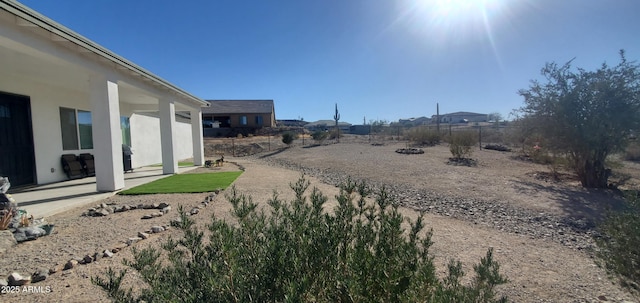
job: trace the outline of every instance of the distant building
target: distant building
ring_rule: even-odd
[[[444,114],[439,116],[440,120],[440,123],[447,123],[454,124],[458,123],[481,122],[488,122],[488,115],[484,114],[468,112],[455,112],[453,113]],[[432,123],[437,123],[437,116],[433,114],[432,119]]]
[[[404,127],[416,126],[421,125],[425,125],[431,123],[432,119],[422,116],[423,117],[404,119],[400,119],[397,123]]]
[[[310,122],[302,121],[304,120],[288,119],[284,119],[282,120],[276,120],[276,124],[277,126],[290,127],[303,127],[309,123]]]
[[[215,134],[227,134],[242,133],[246,135],[248,133],[253,133],[257,130],[266,127],[276,127],[274,100],[206,100],[211,106],[207,108],[203,108],[202,117],[205,130],[205,135],[210,135],[206,128],[216,128]]]
[[[363,135],[367,135],[371,133],[371,125],[351,125],[350,128],[349,132],[350,134]]]
[[[320,120],[313,122],[309,123],[304,126],[307,129],[312,132],[318,130],[329,130],[335,127],[335,120]],[[351,125],[350,123],[344,122],[338,122],[338,126],[342,133],[349,133]]]

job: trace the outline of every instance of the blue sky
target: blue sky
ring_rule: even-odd
[[[343,121],[353,123],[381,119],[392,121],[404,118],[434,115],[439,102],[441,113],[467,111],[484,113],[499,112],[507,119],[512,110],[524,104],[517,91],[528,87],[531,79],[540,79],[540,70],[546,62],[564,63],[575,57],[574,65],[593,70],[604,62],[614,65],[618,62],[618,50],[625,49],[628,60],[640,59],[640,17],[640,1],[630,0],[283,0],[276,1],[216,0],[191,1],[158,0],[22,0],[26,5],[197,96],[204,99],[274,99],[277,119],[302,118],[306,121],[332,119],[336,102]]]

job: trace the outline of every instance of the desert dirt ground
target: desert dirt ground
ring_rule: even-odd
[[[597,222],[608,208],[619,204],[620,199],[616,190],[584,190],[568,173],[559,180],[547,179],[549,167],[513,158],[515,154],[478,149],[472,154],[478,164],[474,167],[447,165],[450,154],[446,145],[424,148],[425,153],[420,155],[405,155],[394,153],[396,149],[406,147],[404,142],[387,141],[382,145],[372,145],[365,139],[344,140],[340,143],[311,146],[308,140],[303,147],[299,139],[291,148],[282,149],[276,138],[271,138],[267,150],[263,141],[257,139],[235,140],[234,145],[248,144],[263,151],[252,156],[234,157],[225,152],[226,163],[222,168],[198,169],[194,172],[210,172],[246,169],[234,184],[239,191],[252,196],[254,201],[264,206],[275,189],[285,201],[293,197],[288,183],[296,181],[303,171],[310,172],[305,176],[328,197],[332,198],[339,192],[334,183],[347,176],[376,185],[400,184],[395,193],[402,202],[401,212],[414,220],[420,210],[425,210],[426,227],[433,229],[433,254],[440,273],[444,274],[447,262],[452,258],[462,261],[467,278],[473,274],[473,267],[490,247],[509,283],[498,287],[498,293],[507,295],[512,302],[637,302],[638,298],[621,288],[609,279],[605,271],[596,265],[592,250],[586,245],[568,245],[561,236],[535,233],[540,227],[527,227],[528,221],[519,221],[509,228],[502,228],[502,221],[508,221],[511,213],[521,216],[533,214],[542,218],[578,218]],[[44,293],[25,292],[0,295],[0,302],[110,302],[105,293],[91,282],[91,277],[103,275],[107,268],[122,269],[122,259],[131,259],[131,248],[122,243],[155,225],[167,225],[171,219],[176,218],[178,205],[190,209],[201,204],[210,194],[189,194],[130,196],[115,196],[100,202],[117,205],[167,202],[173,210],[164,216],[146,220],[140,218],[150,210],[133,210],[100,217],[81,216],[91,205],[51,216],[46,220],[57,225],[52,235],[18,245],[0,258],[0,275],[7,275],[14,271],[27,275],[39,269],[58,269],[45,280],[32,285],[46,287]],[[228,217],[229,206],[222,192],[194,217],[198,226],[204,228],[212,216]],[[481,220],[442,205],[440,200],[453,204],[471,203],[481,211],[484,205],[498,205],[496,212],[504,208],[507,215],[486,216]],[[68,270],[60,270],[69,259],[117,247],[122,249],[111,258],[106,258]],[[613,173],[630,188],[638,188],[640,177],[640,164],[626,162]],[[157,246],[169,237],[180,237],[180,232],[174,228],[137,243],[133,247]],[[214,151],[221,149],[228,140],[206,142],[208,159],[216,159]],[[134,289],[141,287],[135,272],[130,270],[125,282]],[[438,205],[444,211],[431,211],[429,205]],[[328,212],[335,203],[335,199],[329,199]],[[487,222],[486,218],[498,218],[496,222]],[[529,229],[533,232],[517,232]]]

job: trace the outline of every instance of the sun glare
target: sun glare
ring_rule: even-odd
[[[400,10],[396,23],[404,24],[410,32],[414,33],[417,41],[421,41],[431,49],[435,51],[440,50],[449,50],[456,47],[464,47],[472,44],[476,46],[480,43],[491,48],[495,56],[499,58],[494,39],[495,27],[505,23],[507,17],[506,6],[512,0],[399,0]]]
[[[427,6],[431,6],[435,14],[440,16],[452,18],[456,18],[472,16],[475,14],[486,12],[486,9],[496,5],[498,1],[486,0],[423,0]]]

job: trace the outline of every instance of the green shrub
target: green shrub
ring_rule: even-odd
[[[455,159],[460,159],[467,158],[471,157],[473,148],[477,143],[477,133],[470,131],[458,131],[451,134],[449,138],[450,150]]]
[[[287,145],[290,145],[296,138],[297,140],[297,134],[292,132],[286,132],[282,134],[282,142]]]
[[[602,235],[601,237],[596,237],[596,242],[599,248],[598,255],[602,261],[601,263],[608,272],[620,278],[623,286],[630,286],[637,291],[640,291],[637,284],[640,279],[640,192],[632,192],[627,194],[627,206],[623,211],[610,213],[603,223],[600,224],[599,230]]]
[[[409,230],[405,231],[402,225],[405,220],[399,212],[397,205],[383,189],[378,193],[373,204],[369,200],[370,190],[366,185],[348,181],[340,187],[340,194],[336,197],[338,204],[333,212],[326,212],[323,207],[328,198],[315,188],[307,195],[309,182],[302,177],[291,186],[296,196],[289,204],[280,200],[276,193],[268,202],[270,207],[260,210],[250,197],[240,194],[233,187],[227,197],[233,207],[234,223],[213,217],[209,229],[209,241],[203,242],[204,234],[195,228],[191,219],[180,209],[182,221],[178,226],[184,233],[184,238],[177,241],[170,239],[162,247],[170,262],[162,260],[161,254],[152,248],[133,251],[134,260],[124,262],[128,266],[137,271],[148,287],[136,298],[120,287],[123,272],[119,275],[110,269],[106,279],[94,278],[94,282],[102,287],[116,303],[143,300],[147,302],[425,302],[496,302],[494,287],[507,281],[499,272],[499,265],[493,258],[491,248],[474,268],[476,274],[469,285],[463,285],[459,280],[464,275],[460,262],[450,261],[448,276],[441,280],[437,278],[432,257],[429,252],[432,232],[421,233],[424,227],[422,216],[409,224]],[[497,302],[507,302],[505,297]]]
[[[415,127],[408,130],[407,135],[408,140],[417,144],[422,145],[431,146],[435,145],[439,143],[441,139],[441,135],[435,130],[427,128],[421,127]]]
[[[318,131],[313,132],[311,136],[312,136],[313,140],[314,140],[318,143],[316,144],[321,144],[328,138],[329,134],[328,132],[320,130],[316,130]]]

